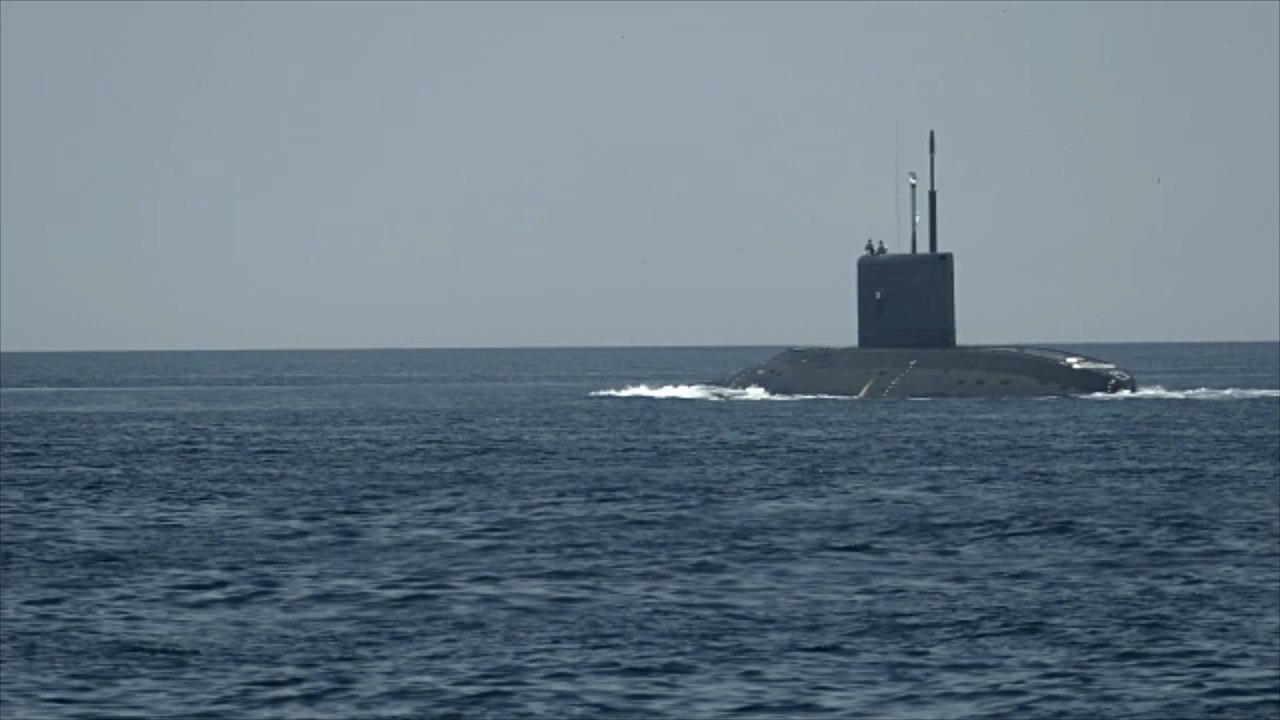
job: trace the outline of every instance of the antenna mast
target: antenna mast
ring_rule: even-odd
[[[911,252],[913,255],[917,253],[917,233],[916,228],[918,220],[918,214],[916,210],[916,195],[917,177],[914,172],[909,172],[908,177],[911,193]]]
[[[899,171],[898,127],[895,122],[895,162],[894,177],[895,199],[895,217],[897,222],[896,229],[896,250],[901,251],[902,240],[900,202],[900,188],[897,182]],[[914,251],[914,241],[913,243],[913,253]]]
[[[930,170],[929,210],[930,216],[929,220],[930,240],[930,253],[937,253],[937,227],[936,194],[934,172],[935,140],[934,131],[931,129],[929,138]]]

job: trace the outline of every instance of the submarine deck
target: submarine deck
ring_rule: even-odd
[[[767,361],[736,374],[726,383],[732,387],[758,386],[777,394],[817,394],[868,397],[1047,396],[1114,392],[1137,389],[1131,375],[1110,363],[1076,353],[1051,348],[1024,346],[965,346],[942,349],[886,348],[795,348],[783,351]]]

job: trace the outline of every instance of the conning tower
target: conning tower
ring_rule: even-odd
[[[929,253],[917,253],[915,245],[915,176],[911,173],[912,211],[912,250],[910,254],[890,255],[865,255],[859,259],[857,274],[858,322],[858,345],[862,348],[952,348],[956,345],[953,254],[937,252],[937,212],[934,163],[936,149],[934,133],[931,129],[929,140],[930,165],[929,216]]]

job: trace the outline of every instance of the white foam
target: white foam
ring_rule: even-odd
[[[1092,399],[1114,400],[1125,399],[1228,400],[1272,398],[1280,398],[1280,389],[1244,388],[1210,388],[1204,387],[1187,390],[1167,390],[1161,386],[1155,385],[1148,387],[1141,387],[1136,391],[1122,391],[1114,394],[1096,393],[1084,397]]]
[[[793,395],[773,394],[757,386],[752,386],[744,389],[707,385],[666,385],[654,388],[642,384],[629,386],[621,389],[611,389],[596,391],[589,394],[598,397],[620,397],[627,398],[638,397],[658,399],[675,399],[720,401],[729,400],[760,400],[779,401],[825,399],[849,400],[849,397],[825,395]]]

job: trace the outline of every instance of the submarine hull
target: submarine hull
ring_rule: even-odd
[[[1015,397],[1054,396],[1133,391],[1138,387],[1131,374],[1107,362],[1052,348],[991,346],[951,347],[947,348],[800,348],[785,350],[766,361],[735,374],[724,383],[727,387],[742,388],[757,386],[773,394],[873,397]]]

